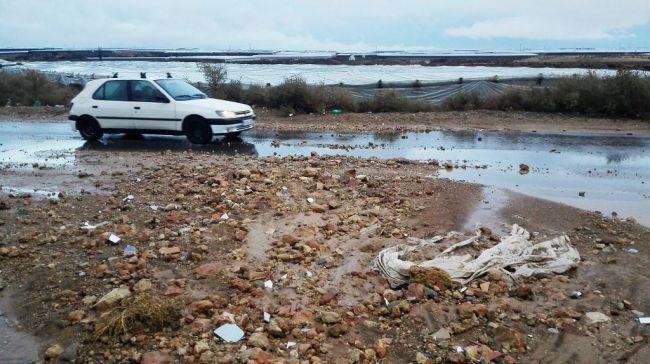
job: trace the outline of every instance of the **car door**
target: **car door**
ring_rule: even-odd
[[[129,82],[132,108],[132,115],[134,123],[136,129],[141,130],[163,131],[168,130],[176,130],[177,122],[181,120],[176,118],[175,105],[151,82],[147,80],[134,80]]]
[[[102,129],[132,129],[134,125],[132,118],[132,110],[129,106],[128,97],[128,81],[124,80],[108,80],[94,92],[91,101],[91,111],[93,115],[98,121]]]

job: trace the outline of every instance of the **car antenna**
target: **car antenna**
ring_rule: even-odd
[[[172,73],[167,72],[166,75],[167,78],[173,78],[171,74]]]
[[[140,72],[140,78],[145,79],[146,77],[146,72]]]
[[[115,72],[112,77],[113,78],[118,78],[118,74],[119,73]]]

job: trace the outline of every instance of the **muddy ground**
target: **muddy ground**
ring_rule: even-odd
[[[277,130],[356,132],[423,132],[437,130],[476,130],[530,132],[572,132],[620,135],[650,135],[650,124],[647,120],[598,118],[523,112],[480,111],[457,112],[393,113],[345,113],[338,115],[327,114],[323,115],[316,114],[288,116],[275,110],[255,109],[258,116],[256,128]],[[0,120],[11,121],[28,121],[67,122],[67,110],[62,108],[0,107]]]
[[[67,190],[55,199],[13,193],[0,196],[0,310],[23,331],[37,337],[39,358],[48,361],[165,363],[169,362],[338,363],[361,362],[403,363],[486,362],[519,363],[647,363],[650,358],[648,325],[639,324],[637,317],[650,312],[650,231],[636,224],[513,193],[496,217],[505,225],[518,224],[531,231],[537,242],[566,233],[582,257],[577,268],[563,274],[547,274],[512,283],[496,271],[464,286],[412,284],[392,289],[383,277],[369,269],[369,263],[381,249],[406,242],[409,237],[426,238],[458,229],[465,237],[474,233],[465,229],[468,218],[482,204],[482,186],[436,178],[436,163],[320,156],[275,158],[225,157],[189,151],[133,152],[84,150],[77,153],[91,167],[66,174]],[[352,130],[398,127],[412,116],[366,115],[261,118],[260,127]],[[467,114],[424,114],[414,125],[437,128],[538,128],[535,115],[518,124],[519,113],[506,118],[498,114],[471,113]],[[581,121],[579,125],[594,132],[647,133],[647,126],[632,121],[604,122],[600,130]],[[237,343],[226,343],[211,332],[224,323],[235,323],[246,333]],[[474,255],[498,242],[505,234],[489,231],[466,251]],[[126,321],[102,332],[111,319],[136,312]],[[111,233],[122,239],[115,245],[107,241]],[[138,298],[152,303],[145,308],[137,306]],[[34,173],[12,168],[5,173]],[[135,253],[124,253],[127,246],[135,247]]]

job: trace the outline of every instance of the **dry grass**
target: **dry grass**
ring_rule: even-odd
[[[149,291],[149,293],[142,293],[129,300],[123,305],[115,310],[113,315],[105,321],[98,324],[93,335],[93,340],[99,340],[105,337],[111,340],[115,340],[124,335],[131,335],[135,332],[147,330],[159,330],[168,327],[177,327],[180,314],[177,300],[162,298],[157,294]]]

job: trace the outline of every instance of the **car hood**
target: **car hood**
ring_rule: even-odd
[[[248,105],[219,99],[207,98],[205,99],[198,99],[182,101],[177,101],[178,104],[188,106],[209,109],[213,111],[230,111],[237,112],[253,110]]]

